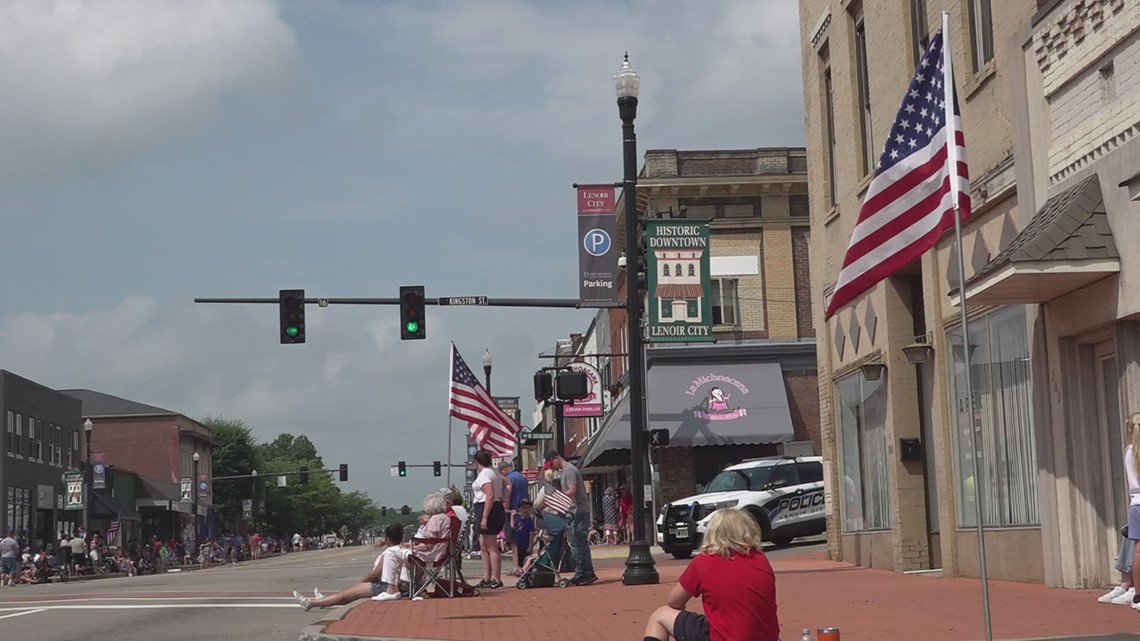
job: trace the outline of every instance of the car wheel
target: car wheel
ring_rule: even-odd
[[[771,527],[766,516],[758,509],[753,508],[746,510],[753,518],[760,528],[762,536],[762,541],[767,541],[771,540]]]
[[[780,536],[772,538],[772,542],[777,546],[784,547],[789,545],[793,541],[794,537],[790,536]]]
[[[692,549],[684,549],[682,550],[673,550],[671,553],[674,558],[680,560],[688,559],[692,557],[693,551]]]

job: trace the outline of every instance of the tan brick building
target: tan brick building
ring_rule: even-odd
[[[828,459],[829,550],[833,557],[899,571],[934,569],[949,575],[979,574],[974,486],[980,484],[990,577],[1077,587],[1107,584],[1123,511],[1119,425],[1140,399],[1135,316],[1140,309],[1136,287],[1128,287],[1129,259],[1118,252],[1113,236],[1137,233],[1135,194],[1140,157],[1134,137],[1140,126],[1140,49],[1136,46],[1140,4],[1132,0],[957,0],[945,3],[972,184],[973,217],[963,226],[963,249],[948,235],[936,248],[823,323],[822,309],[835,281],[878,155],[929,34],[941,29],[941,6],[919,0],[801,0],[800,18],[810,192],[824,456]],[[964,342],[959,320],[958,260],[965,266],[969,340]],[[921,458],[902,457],[904,439],[920,439]],[[963,382],[968,361],[974,383],[973,412]],[[973,434],[978,436],[978,479],[974,478]]]
[[[653,449],[658,504],[687,496],[727,465],[747,458],[778,453],[780,445],[795,442],[818,453],[820,445],[815,338],[812,309],[806,162],[804,149],[764,148],[758,149],[703,151],[647,150],[638,185],[638,215],[711,219],[711,262],[714,344],[647,345],[647,398],[651,428],[668,428],[673,433],[671,446]],[[621,356],[596,361],[606,372],[603,376],[612,386],[607,416],[600,421],[568,421],[568,454],[581,457],[585,472],[606,485],[626,483],[629,460],[629,419],[624,387],[627,363]],[[664,406],[693,387],[693,406],[702,402],[708,383],[693,384],[703,375],[722,376],[741,385],[728,391],[770,423],[787,425],[778,436],[762,436],[758,426],[741,421],[733,433],[711,443],[691,433],[692,426]],[[566,342],[569,353],[588,354],[595,350],[618,354],[626,353],[626,317],[624,309],[603,310],[587,332]],[[619,246],[624,242],[624,229],[619,225]],[[624,211],[624,201],[619,198],[618,211]]]

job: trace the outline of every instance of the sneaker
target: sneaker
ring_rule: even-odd
[[[1126,590],[1120,586],[1115,586],[1111,591],[1098,598],[1097,601],[1103,603],[1110,603],[1117,598],[1125,594]]]
[[[298,592],[294,590],[293,595],[294,597],[305,611],[309,611],[312,607],[311,602],[309,598],[305,597]]]
[[[318,600],[321,599],[325,598],[323,594],[319,589],[320,588],[315,588],[313,592],[314,596],[313,598]]]
[[[400,593],[397,592],[393,593],[385,591],[378,595],[372,598],[373,601],[392,601],[400,599],[401,597]]]
[[[1136,602],[1134,602],[1130,604],[1133,609],[1140,611],[1140,603]]]
[[[495,580],[488,582],[486,587],[489,589],[500,589],[504,587],[504,584],[500,581]]]
[[[598,577],[593,573],[571,579],[571,583],[578,586],[584,586],[589,585],[597,581]]]
[[[1130,588],[1122,594],[1111,601],[1112,604],[1121,605],[1131,605],[1133,602],[1136,593],[1134,588]]]
[[[490,587],[491,582],[486,579],[482,579],[473,587],[478,588],[486,588]]]

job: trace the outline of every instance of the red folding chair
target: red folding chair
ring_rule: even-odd
[[[414,551],[408,558],[410,582],[410,597],[428,596],[452,598],[456,597],[477,596],[478,590],[466,582],[462,574],[461,566],[462,562],[459,540],[461,529],[461,524],[457,516],[449,509],[448,514],[450,521],[448,538],[411,538],[412,545],[446,546],[445,552],[439,560],[435,561],[425,558],[422,553]],[[435,589],[431,592],[427,592],[433,585]]]

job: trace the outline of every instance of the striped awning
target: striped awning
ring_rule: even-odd
[[[703,288],[698,284],[658,284],[656,291],[657,297],[661,299],[694,299],[703,297]]]

